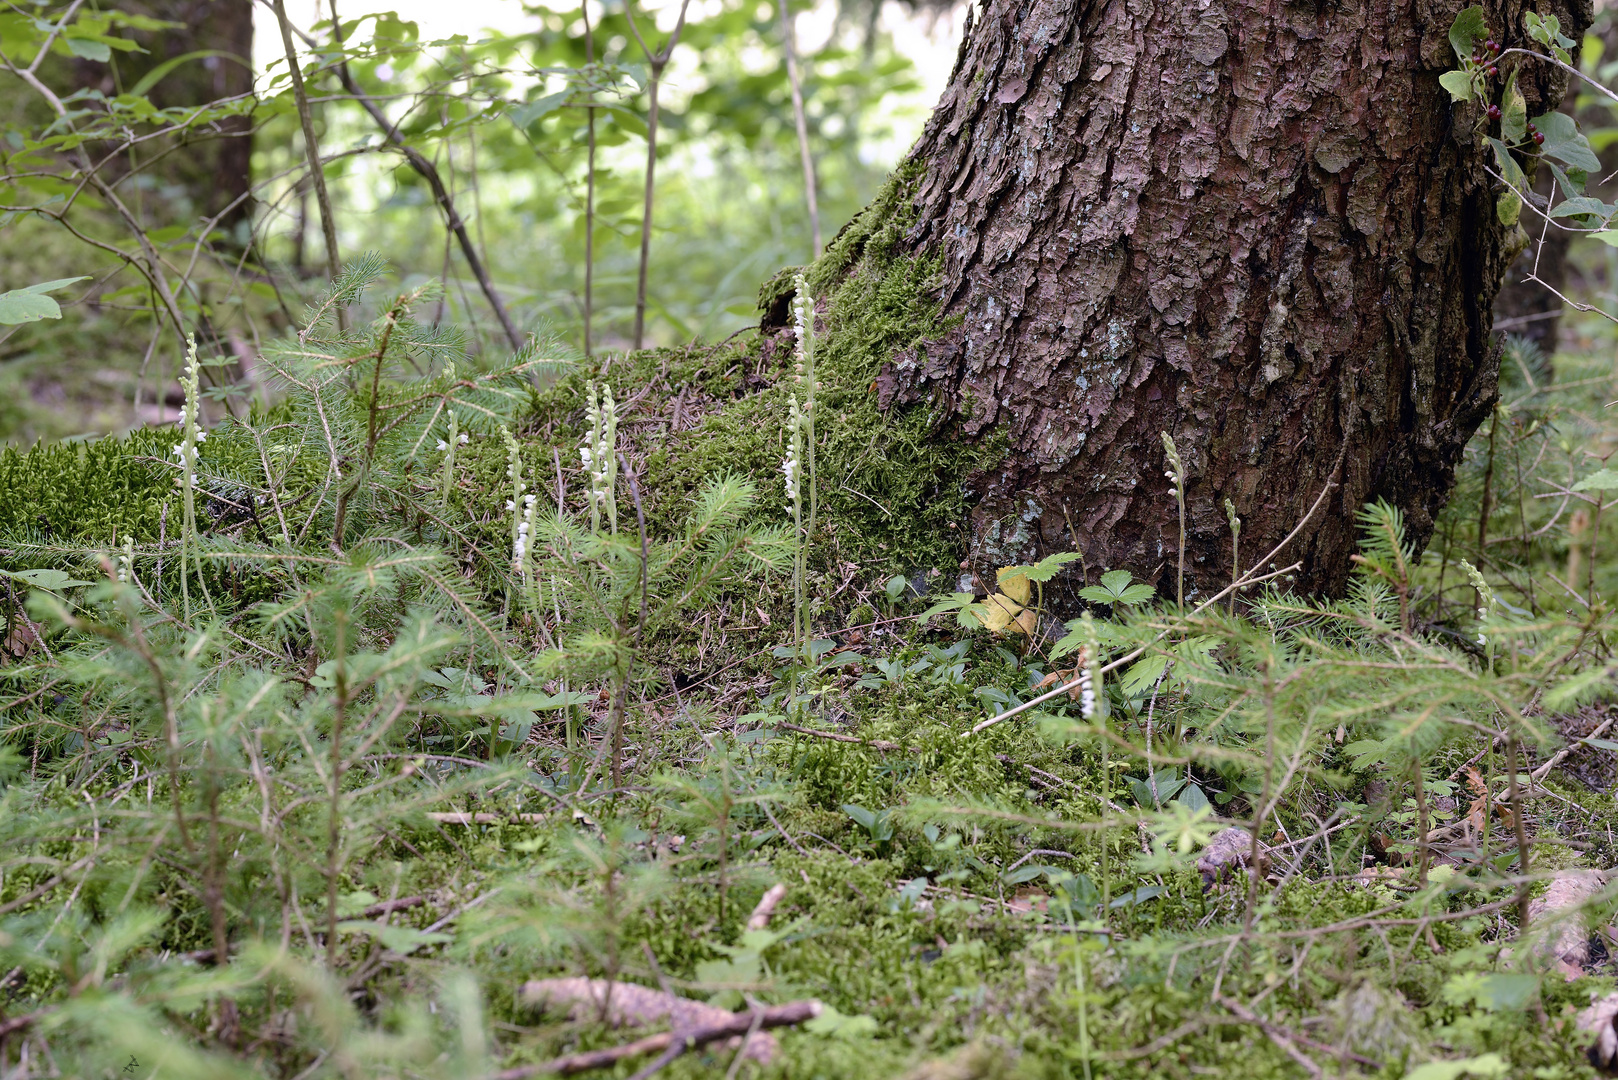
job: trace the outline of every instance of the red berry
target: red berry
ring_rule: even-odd
[[[1487,115],[1490,120],[1499,120],[1501,116],[1501,111],[1498,105],[1491,104],[1487,110]]]
[[[1492,51],[1497,49],[1497,45],[1491,38],[1485,42],[1485,48],[1486,48]]]
[[[1497,67],[1491,65],[1487,70],[1488,76],[1492,78],[1498,75]]]
[[[1490,41],[1488,45],[1491,51],[1497,54],[1501,51],[1501,45],[1496,42]]]
[[[1545,140],[1545,135],[1541,132],[1535,131],[1532,135],[1533,141],[1538,145],[1542,145]]]

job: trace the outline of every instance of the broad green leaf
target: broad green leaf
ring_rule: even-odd
[[[822,1010],[820,1014],[803,1025],[804,1030],[817,1035],[844,1040],[856,1040],[872,1036],[880,1029],[876,1020],[866,1015],[845,1015],[830,1005],[822,1004]]]
[[[1488,1011],[1515,1010],[1525,1007],[1536,995],[1540,986],[1539,975],[1522,973],[1488,973],[1468,972],[1453,976],[1442,986],[1442,997],[1447,1002],[1458,1005],[1475,1004]]]
[[[1613,207],[1595,198],[1586,195],[1564,200],[1554,208],[1549,216],[1553,218],[1573,217],[1588,215],[1598,217],[1604,222],[1613,213]]]
[[[1473,95],[1473,77],[1469,72],[1461,70],[1451,70],[1441,75],[1439,80],[1441,86],[1452,95],[1452,104],[1471,100]]]
[[[1488,35],[1488,31],[1483,8],[1479,5],[1473,5],[1463,9],[1458,13],[1449,30],[1449,40],[1458,59],[1464,63],[1470,58],[1478,43],[1486,39]]]
[[[85,38],[68,37],[65,41],[66,46],[73,55],[80,58],[104,63],[110,60],[111,49],[108,43],[102,40]]]
[[[1419,1066],[1405,1074],[1405,1080],[1460,1080],[1464,1077],[1475,1077],[1481,1080],[1504,1077],[1510,1074],[1511,1067],[1499,1054],[1491,1052],[1477,1057],[1456,1060],[1428,1062]]]
[[[1198,785],[1194,783],[1188,783],[1175,800],[1192,810],[1211,809],[1210,804],[1206,796]]]
[[[1610,468],[1604,468],[1572,486],[1572,490],[1576,492],[1591,491],[1605,491],[1618,490],[1618,472]]]
[[[1591,149],[1588,141],[1578,128],[1573,118],[1560,112],[1552,112],[1533,118],[1536,128],[1545,135],[1545,142],[1540,146],[1541,153],[1571,166],[1589,171],[1595,171],[1601,168],[1600,161]]]
[[[1520,218],[1522,206],[1522,199],[1512,190],[1508,190],[1501,193],[1497,200],[1496,211],[1497,217],[1501,224],[1508,227],[1515,225]]]
[[[1609,229],[1588,234],[1595,239],[1599,240],[1611,246],[1618,247],[1618,230]]]
[[[231,61],[250,69],[249,63],[236,54],[227,51],[210,49],[189,52],[165,61],[146,73],[134,86],[124,92],[132,97],[141,97],[149,91],[162,79],[177,67],[193,60],[219,58]]]
[[[1119,683],[1121,692],[1127,697],[1134,698],[1143,696],[1150,692],[1167,668],[1168,660],[1166,656],[1158,655],[1145,658],[1137,662],[1124,674]]]
[[[14,572],[0,571],[0,575],[6,576],[37,588],[52,590],[90,585],[93,583],[74,578],[64,571],[57,569],[33,569]]]
[[[1520,167],[1505,144],[1499,140],[1492,137],[1488,140],[1495,153],[1496,161],[1502,177],[1510,186],[1520,189],[1526,187],[1526,179]]]
[[[56,301],[44,294],[89,278],[83,276],[49,281],[0,294],[0,325],[13,325],[38,321],[45,318],[61,318],[60,308]]]
[[[1514,70],[1509,77],[1501,98],[1501,130],[1503,139],[1507,144],[1515,145],[1523,142],[1526,137],[1526,103],[1523,95],[1516,83],[1516,73]]]

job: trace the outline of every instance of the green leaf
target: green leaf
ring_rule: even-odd
[[[1473,75],[1465,70],[1451,70],[1441,75],[1439,81],[1441,86],[1451,94],[1453,104],[1471,100],[1473,95]]]
[[[1142,659],[1132,666],[1122,677],[1119,684],[1121,692],[1127,697],[1134,698],[1143,696],[1155,686],[1167,667],[1168,660],[1166,656],[1158,655]]]
[[[1553,218],[1574,217],[1587,215],[1597,217],[1604,222],[1613,213],[1613,207],[1595,198],[1587,196],[1566,199],[1552,210],[1549,216]]]
[[[1194,812],[1201,809],[1211,809],[1209,802],[1201,788],[1196,783],[1187,783],[1185,789],[1174,799]]]
[[[1515,225],[1521,217],[1522,201],[1515,191],[1508,190],[1501,193],[1497,200],[1496,211],[1497,217],[1501,224],[1508,227]]]
[[[1459,11],[1449,30],[1449,40],[1458,59],[1464,63],[1469,60],[1478,43],[1488,38],[1488,32],[1483,9],[1481,5],[1473,5]]]
[[[1618,490],[1618,471],[1608,468],[1604,468],[1574,485],[1571,489],[1576,492],[1591,491],[1605,491]]]
[[[1516,83],[1516,74],[1514,70],[1509,77],[1501,99],[1501,130],[1504,141],[1513,145],[1523,142],[1526,137],[1526,103],[1523,95]]]
[[[0,576],[9,577],[34,587],[53,591],[65,588],[86,586],[93,583],[74,578],[64,571],[57,569],[35,569],[15,572],[0,571]]]
[[[1457,1005],[1475,1004],[1488,1011],[1513,1011],[1525,1007],[1540,989],[1540,977],[1534,974],[1469,972],[1452,976],[1442,987],[1442,996],[1446,1002]]]
[[[1601,167],[1600,160],[1591,149],[1588,140],[1579,130],[1574,118],[1559,112],[1552,112],[1533,118],[1533,123],[1538,130],[1545,135],[1545,141],[1540,148],[1542,154],[1555,158],[1571,166],[1589,171],[1598,171]]]
[[[1488,140],[1495,153],[1497,164],[1502,177],[1510,186],[1520,189],[1526,187],[1526,179],[1520,167],[1505,144],[1499,140],[1492,137]]]
[[[1491,1052],[1477,1057],[1448,1061],[1438,1061],[1425,1063],[1405,1074],[1405,1080],[1459,1080],[1463,1077],[1494,1078],[1507,1076],[1512,1068],[1499,1054]]]
[[[60,307],[57,302],[44,294],[88,278],[82,276],[45,282],[0,294],[0,325],[14,325],[38,321],[45,318],[61,319]]]
[[[407,926],[391,925],[363,920],[346,920],[338,923],[338,929],[345,932],[365,934],[381,942],[384,947],[402,955],[407,955],[429,944],[444,943],[454,940],[450,935],[439,933],[430,933]]]
[[[1592,237],[1614,247],[1618,247],[1618,230],[1612,230],[1611,229],[1587,234]]]
[[[238,55],[227,51],[210,49],[189,52],[165,61],[148,72],[132,87],[124,92],[130,96],[137,97],[143,96],[162,79],[177,67],[193,60],[213,58],[220,58],[232,61],[251,70],[250,64]]]
[[[804,1030],[814,1034],[844,1040],[856,1040],[874,1035],[879,1027],[876,1020],[866,1015],[844,1015],[831,1005],[823,1004],[820,1014],[803,1025]]]
[[[105,41],[86,38],[68,37],[65,41],[66,46],[73,55],[80,58],[104,63],[110,60],[111,48]]]

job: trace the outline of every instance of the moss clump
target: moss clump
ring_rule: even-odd
[[[31,537],[48,541],[82,541],[107,544],[115,537],[132,536],[141,543],[158,540],[164,499],[174,490],[172,475],[157,462],[168,457],[177,436],[173,430],[140,430],[124,438],[110,437],[86,443],[40,444],[24,451],[10,446],[0,451],[0,536]]]
[[[819,377],[818,478],[822,531],[814,538],[817,563],[824,567],[847,562],[909,569],[951,566],[959,560],[966,503],[963,480],[998,457],[994,444],[953,442],[941,433],[941,417],[923,406],[885,413],[878,408],[874,379],[891,357],[945,331],[937,297],[938,259],[908,254],[901,241],[914,216],[912,197],[921,166],[908,162],[893,175],[878,198],[844,229],[806,275],[823,317],[816,362]],[[643,489],[656,501],[659,524],[673,524],[692,493],[708,478],[727,472],[744,474],[767,486],[779,484],[789,394],[790,335],[784,334],[721,356],[686,351],[681,358],[699,390],[710,396],[732,395],[693,429],[662,438],[647,456]],[[660,363],[672,391],[684,371],[666,352],[631,358],[629,382],[616,366],[610,377],[615,384],[637,386],[650,361]],[[766,333],[791,295],[791,273],[783,271],[760,290]],[[714,372],[729,371],[731,381],[714,388]]]

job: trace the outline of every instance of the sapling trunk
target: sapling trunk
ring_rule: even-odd
[[[284,0],[273,0],[273,9],[279,28],[303,139],[310,180],[315,192],[326,250],[327,269],[330,280],[335,281],[339,273],[340,263],[334,216],[325,178],[308,95],[293,40],[292,28],[284,7]],[[336,314],[341,328],[345,317],[340,306]]]
[[[809,146],[805,109],[796,46],[794,28],[787,0],[778,0],[783,38],[783,47],[788,71],[802,171],[804,175],[806,202],[812,235],[813,257],[820,258],[822,243],[817,197],[815,168]]]
[[[593,253],[596,138],[594,95],[594,58],[593,33],[588,14],[588,0],[581,0],[581,11],[583,20],[587,70],[591,85],[586,105],[587,127],[587,185],[584,266],[583,323],[583,352],[587,359],[591,356],[592,348],[591,336],[593,297]]]
[[[1424,788],[1423,766],[1419,754],[1415,760],[1414,775],[1414,789],[1418,819],[1417,837],[1418,883],[1420,887],[1426,887],[1428,876],[1428,862],[1429,852],[1427,838],[1429,823],[1428,808]]]
[[[655,185],[655,165],[659,112],[659,89],[663,72],[681,35],[690,0],[682,0],[677,23],[665,47],[654,54],[640,34],[630,5],[626,2],[624,11],[633,35],[646,57],[649,65],[647,155],[644,180],[642,225],[633,338],[635,350],[643,348],[650,243]]]
[[[327,911],[326,958],[328,971],[335,971],[338,946],[338,884],[341,844],[341,785],[344,761],[342,742],[349,700],[349,689],[346,671],[347,613],[340,608],[334,613],[335,635],[333,659],[335,663],[334,678],[335,694],[329,765],[330,781],[327,849],[326,853]]]
[[[1522,809],[1522,801],[1518,781],[1518,759],[1516,733],[1512,728],[1507,731],[1507,756],[1508,780],[1514,831],[1519,853],[1519,877],[1517,887],[1517,901],[1519,917],[1519,934],[1527,932],[1530,919],[1528,884],[1528,876],[1530,872],[1530,851]]]

